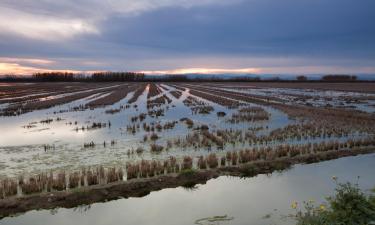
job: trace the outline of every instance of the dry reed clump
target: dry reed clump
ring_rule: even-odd
[[[74,174],[70,174],[68,175],[69,179],[69,188],[72,189],[77,188],[79,185],[81,181],[81,175],[77,172],[72,173]]]
[[[157,161],[153,160],[151,164],[151,170],[155,176],[158,175],[163,175],[165,173],[165,169],[163,165],[160,161]]]
[[[226,166],[226,157],[222,156],[224,157],[221,157],[220,164],[222,166]]]
[[[48,118],[47,119],[41,120],[40,123],[43,124],[48,124],[54,121],[52,120],[54,119]]]
[[[0,182],[0,199],[16,195],[17,193],[17,186],[18,188],[17,182],[11,179],[6,178]]]
[[[154,143],[150,145],[150,151],[155,153],[159,153],[165,148],[162,146]]]
[[[269,115],[263,108],[259,107],[245,107],[247,108],[243,108],[239,109],[237,113],[233,113],[231,119],[228,120],[229,122],[234,123],[247,122],[251,122],[260,121],[269,120]]]
[[[47,144],[43,145],[43,147],[45,152],[48,150],[52,150],[50,149],[55,150],[55,144],[52,145]]]
[[[200,156],[198,160],[197,165],[199,169],[207,169],[207,164],[206,159],[202,156]]]
[[[87,185],[90,186],[99,184],[99,177],[98,173],[94,170],[95,171],[89,170],[88,170],[86,174],[87,178],[86,176],[87,181]]]
[[[52,189],[59,191],[62,191],[66,189],[66,176],[65,172],[61,172],[57,174],[57,178],[52,180]]]
[[[138,124],[128,125],[127,124],[127,128],[126,128],[129,133],[134,134],[139,131],[140,131],[140,124],[136,123]]]
[[[184,170],[193,168],[192,167],[193,162],[191,157],[189,156],[185,156],[183,157],[182,168]]]
[[[118,181],[122,181],[123,179],[123,171],[120,167],[119,169],[113,168],[109,168],[106,175],[107,179],[107,183],[117,182]]]
[[[169,97],[164,94],[165,95],[163,95],[152,100],[147,100],[147,109],[151,109],[155,107],[160,107],[165,104],[168,103],[169,105],[172,101]]]
[[[109,109],[104,112],[107,114],[115,114],[120,112],[122,110],[120,109]]]
[[[164,174],[165,164],[164,165],[160,162],[153,160],[151,161],[143,160],[140,162],[136,163],[127,165],[127,175],[128,179],[133,179],[138,177],[138,175],[143,178],[152,177],[158,175]]]
[[[107,123],[96,122],[93,122],[91,125],[86,127],[86,130],[100,129],[103,128],[108,127],[106,126],[110,127],[110,121],[107,125]]]
[[[137,178],[140,170],[139,164],[133,164],[129,163],[126,165],[127,177],[128,180]]]
[[[210,168],[214,168],[218,167],[218,159],[215,153],[212,153],[208,155],[207,158],[207,163],[209,167]]]
[[[81,187],[85,186],[85,179],[87,175],[86,170],[84,167],[81,171],[80,182],[80,186],[83,186]]]
[[[143,141],[146,142],[148,141],[148,137],[146,133],[143,137]]]
[[[94,148],[95,147],[95,143],[92,141],[88,143],[84,143],[84,148]]]
[[[179,121],[173,121],[169,122],[166,122],[163,126],[163,128],[164,130],[173,129],[178,122]]]
[[[231,151],[233,152],[227,152],[226,155],[226,159],[227,161],[232,163],[232,165],[237,165],[238,155],[236,151]]]
[[[219,149],[223,149],[224,148],[224,144],[225,144],[223,139],[219,136],[214,134],[214,133],[209,132],[208,130],[202,130],[201,134],[206,138],[216,144],[216,145]]]
[[[147,176],[150,172],[150,165],[149,161],[143,160],[142,160],[140,164],[140,177],[146,178]]]
[[[131,118],[131,122],[133,123],[137,122],[139,117],[138,116],[134,116],[132,117]]]
[[[150,137],[151,140],[154,141],[158,139],[159,137],[156,133],[152,133]]]
[[[142,113],[139,115],[139,121],[141,122],[146,119],[147,115],[148,114]]]
[[[181,118],[180,120],[181,122],[185,122],[188,127],[188,128],[192,128],[194,125],[193,119],[192,121],[190,118],[188,118],[184,117],[186,118]]]
[[[139,146],[136,150],[136,153],[140,155],[141,154],[145,151],[143,147]]]
[[[33,177],[29,177],[29,179],[25,181],[23,177],[20,177],[19,180],[19,185],[21,189],[22,193],[26,194],[39,193],[43,191],[46,187],[48,190],[48,184],[51,184],[50,179],[45,173],[43,173]]]
[[[213,110],[214,112],[214,108],[211,106],[200,106],[192,108],[191,109],[193,114],[210,114]]]
[[[193,115],[194,114],[210,114],[214,109],[214,108],[206,103],[206,102],[199,100],[196,98],[192,96],[188,96],[183,102],[185,106],[189,107],[191,110]]]
[[[217,112],[217,116],[219,117],[223,117],[226,116],[226,113],[222,111],[218,111],[220,112]]]
[[[161,108],[162,109],[155,109],[157,110],[152,109],[154,110],[149,110],[148,113],[149,116],[155,118],[153,117],[157,117],[164,116],[165,110]]]
[[[169,159],[164,161],[163,166],[164,168],[167,172],[168,173],[178,172],[180,169],[179,165],[177,164],[177,160],[174,156],[170,156]]]

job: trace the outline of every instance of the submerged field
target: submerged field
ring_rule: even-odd
[[[319,161],[362,153],[375,152],[375,83],[338,84],[282,83],[145,83],[4,83],[0,87],[0,214],[11,202],[41,194],[61,192],[77,192],[114,184],[124,185],[128,182],[163,177],[209,170],[219,171],[216,175],[235,174],[232,168],[239,168],[250,165],[257,169],[253,174],[272,172],[278,169],[273,163],[267,170],[262,162],[286,162],[290,164]]]

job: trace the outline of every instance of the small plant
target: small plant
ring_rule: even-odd
[[[218,159],[216,155],[217,154],[212,153],[208,155],[207,158],[207,164],[208,164],[210,168],[216,168],[218,165]]]
[[[74,173],[69,175],[69,187],[70,189],[77,188],[80,182],[80,176],[78,172],[76,172]]]
[[[161,153],[160,152],[165,148],[163,146],[155,144],[151,144],[150,147],[151,152]]]
[[[226,113],[222,111],[218,111],[220,112],[217,112],[217,116],[219,117],[223,117],[226,116]]]
[[[346,183],[341,183],[337,182],[337,177],[332,177],[336,183],[335,195],[327,198],[327,204],[320,204],[319,206],[315,206],[313,201],[303,202],[303,209],[298,209],[298,203],[293,201],[291,207],[296,210],[296,215],[293,217],[297,220],[297,225],[323,225],[327,224],[338,225],[345,224],[352,225],[373,224],[375,220],[375,197],[373,194],[367,195],[360,190],[358,183],[354,184],[348,182]]]
[[[52,184],[52,188],[55,190],[62,191],[66,189],[66,176],[65,172],[62,172],[57,174],[57,179],[53,179]]]
[[[142,154],[144,152],[144,148],[140,146],[136,149],[136,153],[138,154]]]
[[[151,140],[154,141],[158,139],[159,138],[157,134],[156,133],[152,133],[150,137]]]
[[[192,176],[196,174],[198,172],[196,170],[192,169],[185,169],[181,170],[180,174],[183,175],[188,176]]]
[[[188,169],[192,169],[192,158],[190,156],[186,156],[183,158],[182,169],[184,170]]]
[[[202,156],[200,156],[197,163],[198,167],[198,168],[202,169],[206,169],[207,168],[207,164],[206,159]]]

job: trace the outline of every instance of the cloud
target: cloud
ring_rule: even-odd
[[[240,2],[240,0],[233,0],[229,1],[223,0],[136,0],[138,1],[130,0],[110,0],[107,2],[111,7],[114,13],[115,12],[127,15],[139,15],[140,13],[157,10],[163,8],[167,8],[176,7],[188,9],[194,7],[198,7],[210,5],[219,5],[223,6],[228,5],[235,4]]]
[[[98,34],[99,32],[96,27],[81,19],[58,18],[48,15],[38,15],[26,13],[11,9],[4,8],[0,8],[0,29],[3,34],[19,35],[24,37],[49,41],[59,41],[65,39],[69,39],[77,35],[86,34]]]
[[[242,74],[259,73],[260,70],[256,68],[242,68],[238,69],[216,68],[179,68],[181,69],[165,70],[161,70],[153,71],[155,70],[147,71],[138,71],[147,74],[153,74],[157,75],[168,74],[222,74],[227,73],[238,74]]]
[[[6,61],[24,66],[52,69],[68,68],[79,71],[96,70],[175,71],[179,68],[206,68],[210,69],[225,68],[235,69],[248,68],[259,68],[263,71],[322,71],[360,71],[373,71],[375,59],[375,31],[374,27],[375,15],[375,1],[371,0],[354,1],[350,0],[318,0],[312,1],[290,0],[142,0],[66,0],[62,1],[48,0],[1,0],[0,5],[0,58],[45,59],[54,62],[38,66],[26,61]]]
[[[35,67],[27,66],[23,66],[17,63],[4,63],[0,62],[0,74],[5,75],[29,75],[34,73],[43,72],[53,72],[51,71],[58,72],[66,72],[79,73],[83,71],[71,70],[66,69],[58,70],[48,69]]]
[[[31,5],[29,1],[20,0],[16,2],[7,0],[3,0],[0,4],[0,28],[3,34],[10,34],[19,35],[28,38],[37,39],[47,41],[61,41],[66,39],[70,39],[76,36],[86,34],[100,34],[100,28],[99,24],[114,15],[131,16],[135,16],[141,13],[156,10],[160,8],[171,7],[177,7],[188,8],[213,4],[224,5],[233,4],[223,0],[139,0],[112,0],[104,1],[94,0],[90,1],[86,0],[80,0],[74,1],[70,0],[64,1],[36,0]]]
[[[4,57],[0,57],[0,62],[7,63],[24,63],[40,65],[48,65],[54,63],[54,61],[46,59],[30,58],[16,58]]]

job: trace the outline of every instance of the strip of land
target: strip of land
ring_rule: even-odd
[[[362,148],[347,150],[322,152],[314,154],[302,155],[291,158],[289,157],[266,161],[258,161],[244,164],[237,166],[228,166],[207,170],[184,170],[178,174],[172,174],[148,178],[136,179],[125,181],[121,181],[104,185],[92,186],[66,191],[37,194],[20,197],[13,197],[0,200],[0,218],[26,212],[31,210],[50,209],[61,207],[66,208],[73,208],[82,205],[108,201],[122,198],[137,197],[141,197],[147,195],[151,192],[160,190],[165,188],[186,187],[192,187],[197,184],[205,184],[208,180],[222,176],[238,176],[251,177],[260,174],[266,174],[287,169],[296,164],[313,163],[345,157],[363,154],[375,153],[375,148]]]

